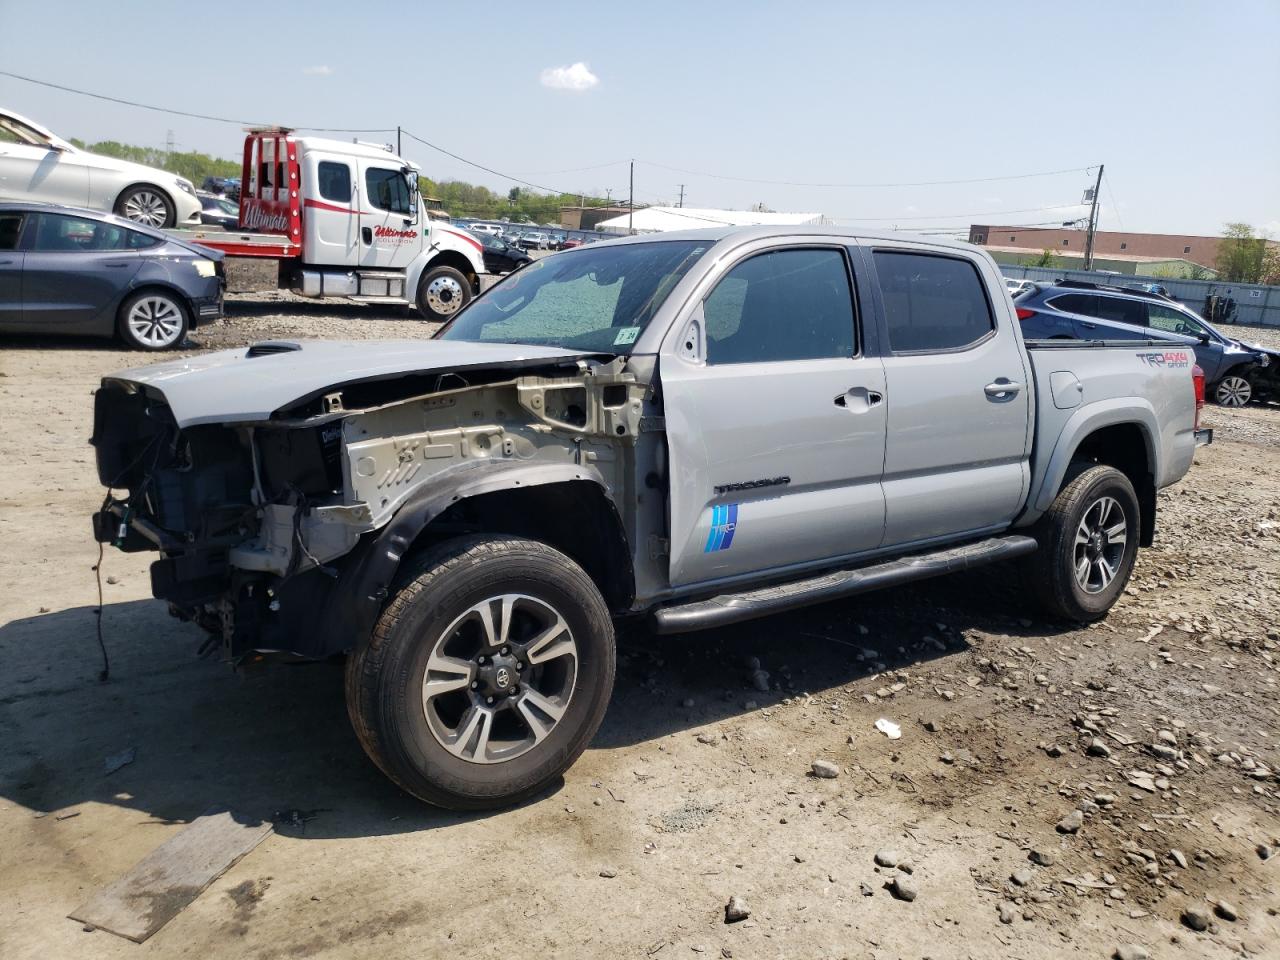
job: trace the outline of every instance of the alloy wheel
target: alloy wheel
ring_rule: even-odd
[[[182,335],[183,318],[180,308],[169,298],[158,295],[142,297],[130,309],[126,319],[126,324],[136,340],[145,346],[158,349],[170,346]]]
[[[1248,404],[1251,398],[1252,390],[1251,384],[1246,378],[1236,375],[1229,375],[1220,381],[1215,390],[1215,399],[1219,405],[1230,407],[1242,407]]]
[[[499,763],[519,757],[546,739],[563,716],[574,693],[578,662],[578,647],[566,620],[550,603],[524,594],[504,594],[483,599],[469,607],[442,632],[428,658],[422,684],[422,706],[431,733],[447,751],[464,761],[481,764]]]
[[[1127,521],[1122,507],[1116,499],[1104,496],[1095,501],[1084,513],[1075,535],[1073,559],[1077,583],[1086,593],[1097,594],[1108,588],[1115,578],[1121,566],[1127,542]]]
[[[123,205],[123,213],[126,219],[157,228],[163,227],[168,215],[167,202],[162,196],[152,190],[137,190],[132,193]]]

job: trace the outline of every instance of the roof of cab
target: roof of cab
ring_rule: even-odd
[[[863,240],[884,240],[926,244],[930,246],[969,251],[980,250],[981,248],[963,241],[905,233],[870,230],[854,226],[824,226],[796,225],[728,226],[645,234],[629,237],[610,238],[609,243],[630,243],[675,240],[704,240],[715,242],[731,239],[741,242],[788,237],[826,237]]]

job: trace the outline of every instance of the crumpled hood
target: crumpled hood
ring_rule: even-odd
[[[104,377],[103,383],[120,382],[144,385],[162,394],[180,428],[209,423],[248,423],[268,420],[275,411],[351,384],[415,374],[441,373],[480,368],[519,368],[540,365],[549,361],[577,359],[591,354],[551,347],[475,342],[430,340],[426,341],[290,341],[299,348],[251,356],[251,349],[233,349],[133,368]]]

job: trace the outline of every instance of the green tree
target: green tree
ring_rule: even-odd
[[[1226,224],[1223,233],[1223,239],[1219,244],[1215,263],[1219,279],[1224,281],[1254,283],[1261,282],[1268,257],[1268,245],[1265,237],[1258,237],[1250,224],[1236,222]]]
[[[1044,248],[1035,259],[1027,265],[1038,267],[1051,268],[1058,265],[1060,259],[1050,248]]]
[[[112,141],[105,141],[86,145],[83,141],[72,139],[71,144],[87,151],[166,170],[189,179],[198,187],[207,176],[226,177],[240,176],[242,165],[239,161],[221,159],[197,151],[170,152],[160,148],[134,146]]]

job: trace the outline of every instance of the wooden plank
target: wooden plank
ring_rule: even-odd
[[[185,829],[160,845],[118,880],[101,890],[68,917],[140,943],[146,940],[187,906],[218,877],[248,853],[273,830],[270,822],[241,822],[228,810],[214,808],[192,821]]]

